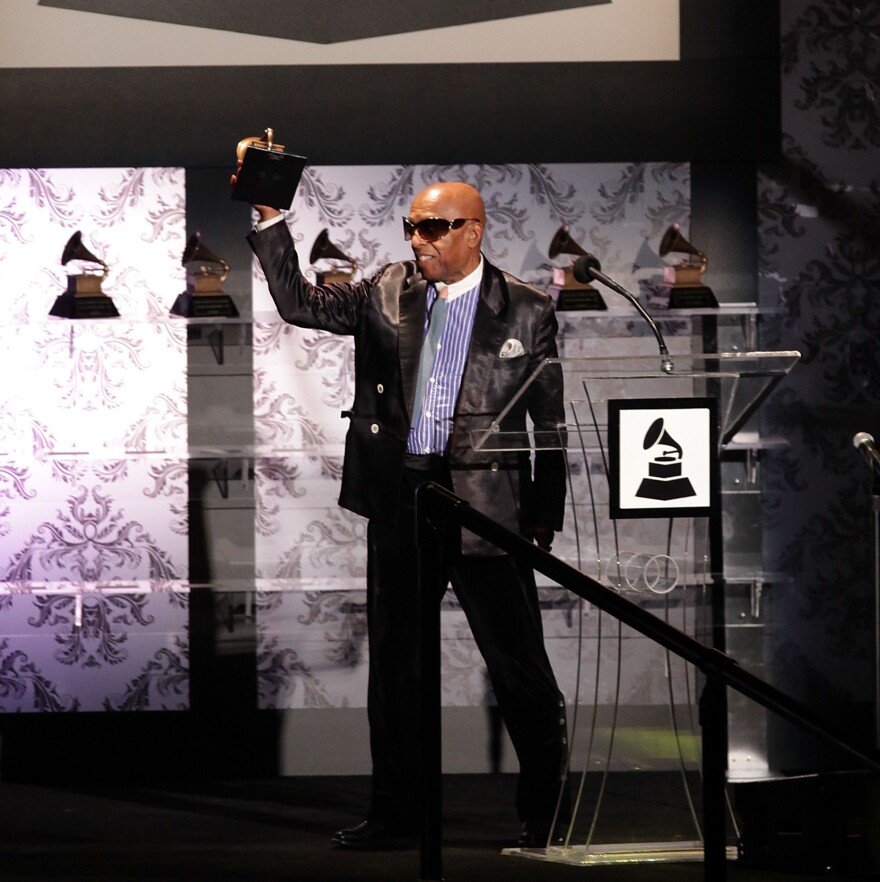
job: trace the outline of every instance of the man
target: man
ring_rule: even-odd
[[[373,768],[371,802],[365,821],[335,834],[334,842],[348,848],[382,848],[409,843],[416,829],[419,768],[415,712],[418,693],[416,614],[417,574],[414,525],[414,489],[426,480],[442,484],[480,511],[550,549],[554,531],[562,526],[565,490],[564,460],[559,450],[537,452],[533,477],[528,451],[475,451],[471,431],[487,428],[539,365],[556,355],[554,306],[548,296],[490,265],[480,253],[486,212],[479,192],[465,183],[449,182],[429,186],[415,197],[403,227],[415,259],[388,265],[363,282],[315,287],[303,277],[289,230],[276,209],[255,205],[261,219],[248,239],[260,262],[281,318],[294,324],[355,337],[355,392],[346,441],[340,505],[369,518],[367,596],[369,648],[368,711]],[[454,551],[448,575],[487,665],[498,705],[521,764],[516,806],[523,825],[519,845],[546,846],[567,761],[565,707],[545,650],[533,572],[467,531]],[[523,431],[527,414],[537,429],[555,433],[564,421],[561,371],[553,365],[541,372],[501,428]]]

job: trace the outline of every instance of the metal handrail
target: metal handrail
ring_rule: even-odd
[[[843,729],[741,667],[736,660],[717,649],[706,646],[617,593],[472,508],[466,502],[435,483],[426,483],[416,490],[416,512],[419,567],[419,613],[421,689],[419,699],[422,760],[422,830],[420,882],[442,880],[441,743],[440,708],[440,609],[436,599],[441,596],[447,531],[464,527],[578,596],[697,667],[708,678],[700,700],[703,766],[704,866],[706,880],[721,882],[726,878],[726,847],[724,838],[726,751],[726,697],[723,687],[728,686],[798,726],[811,731],[848,752],[874,770],[880,770],[880,752],[857,742]]]

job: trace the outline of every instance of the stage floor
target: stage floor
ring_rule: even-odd
[[[329,837],[334,830],[360,821],[366,801],[369,781],[362,777],[301,777],[190,782],[173,786],[163,783],[33,785],[25,783],[0,783],[0,878],[3,882],[73,880],[211,880],[256,880],[263,882],[274,880],[419,880],[419,849],[379,853],[349,852],[335,848]],[[513,806],[515,785],[514,776],[464,775],[445,778],[443,872],[446,882],[472,882],[548,880],[596,882],[693,882],[704,879],[703,863],[634,864],[622,866],[578,867],[502,854],[502,850],[515,844],[518,826]],[[684,838],[691,838],[689,812],[675,774],[627,773],[608,776],[600,824],[605,841],[632,841],[635,834],[649,841],[658,823],[680,825]],[[727,863],[730,882],[786,882],[827,877],[750,869],[735,861]]]

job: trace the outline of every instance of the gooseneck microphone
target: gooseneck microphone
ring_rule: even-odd
[[[669,355],[664,339],[656,323],[639,302],[636,297],[611,278],[602,272],[600,262],[596,256],[590,253],[586,253],[575,261],[572,270],[574,276],[577,281],[586,284],[594,280],[600,282],[625,298],[634,306],[650,327],[657,341],[661,358],[661,370],[665,373],[672,373],[674,369],[673,361]]]
[[[880,477],[880,452],[876,446],[873,436],[866,432],[857,432],[852,439],[853,446],[861,453],[864,460],[875,473]]]

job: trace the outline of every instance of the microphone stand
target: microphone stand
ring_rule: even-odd
[[[875,646],[874,685],[874,712],[875,746],[880,748],[880,477],[875,473],[873,479],[871,495],[872,501],[873,523],[874,584],[874,642]]]
[[[661,359],[661,369],[663,373],[670,374],[674,372],[674,366],[663,337],[656,323],[635,296],[614,280],[602,272],[599,260],[593,254],[587,253],[575,261],[572,272],[575,278],[583,284],[593,280],[600,282],[622,296],[630,302],[645,320],[651,329],[657,341]]]
[[[871,496],[873,523],[874,593],[874,669],[873,673],[874,685],[874,723],[875,746],[880,748],[880,454],[875,446],[873,437],[866,432],[858,432],[853,438],[853,444],[860,453],[871,471],[872,477]]]

